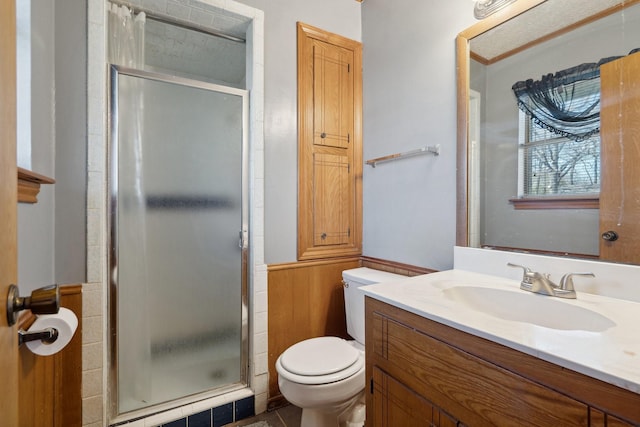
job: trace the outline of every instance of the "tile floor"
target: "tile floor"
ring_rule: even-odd
[[[247,426],[260,421],[267,421],[270,427],[300,427],[301,409],[292,405],[288,405],[286,406],[269,412],[265,412],[254,417],[245,419],[228,425],[225,427],[238,427]]]

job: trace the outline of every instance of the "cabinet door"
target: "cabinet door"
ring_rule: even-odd
[[[373,368],[373,393],[374,419],[366,425],[377,427],[422,427],[426,426],[439,427],[450,427],[463,426],[459,422],[419,395],[379,369]]]
[[[599,410],[594,408],[590,408],[589,417],[589,427],[630,427],[634,425],[629,423],[628,423],[610,414],[607,414]]]
[[[351,70],[353,61],[353,52],[344,48],[320,41],[314,39],[313,46],[313,107],[314,111],[313,134],[313,144],[318,145],[345,148],[349,147],[353,125],[353,82]]]
[[[348,244],[350,239],[350,234],[352,199],[349,158],[345,156],[319,153],[314,153],[313,202],[314,206],[313,215],[313,237],[315,246]]]

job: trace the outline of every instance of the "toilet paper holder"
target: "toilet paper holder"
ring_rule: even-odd
[[[22,329],[18,331],[18,337],[19,345],[31,341],[41,340],[45,343],[51,344],[57,340],[58,336],[58,329],[51,327],[42,330],[36,331],[26,331]]]

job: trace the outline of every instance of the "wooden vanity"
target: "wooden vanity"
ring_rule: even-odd
[[[640,426],[640,394],[591,377],[429,319],[367,296],[365,305],[366,317],[367,427],[458,426]]]

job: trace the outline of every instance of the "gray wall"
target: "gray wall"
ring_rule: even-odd
[[[455,37],[462,30],[476,22],[473,16],[473,2],[469,0],[429,1],[407,1],[364,0],[362,8],[362,18],[364,50],[364,160],[436,144],[441,145],[441,154],[437,157],[425,155],[378,165],[374,170],[367,165],[364,170],[364,255],[438,269],[451,268],[453,263],[453,247],[455,243],[456,191],[456,90]]]
[[[55,175],[54,156],[55,151],[54,140],[55,131],[54,110],[54,43],[55,38],[54,21],[54,2],[41,2],[31,8],[31,122],[31,170],[51,177]],[[52,185],[42,185],[38,204],[18,204],[18,283],[22,295],[28,295],[32,289],[53,283],[55,275],[54,258],[54,189]],[[29,141],[19,141],[18,144],[29,144]]]
[[[86,137],[86,7],[74,0],[58,0],[54,2],[36,2],[31,9],[31,67],[32,71],[31,88],[31,141],[19,141],[19,144],[31,144],[31,170],[55,178],[57,182],[53,185],[42,185],[37,204],[18,204],[18,279],[22,294],[28,294],[33,289],[53,283],[80,283],[85,281],[85,252]]]
[[[87,42],[86,3],[73,0],[55,0],[55,78],[56,94],[55,175],[56,181],[55,188],[55,283],[80,283],[86,281],[86,194],[87,130],[86,84],[87,78]]]

